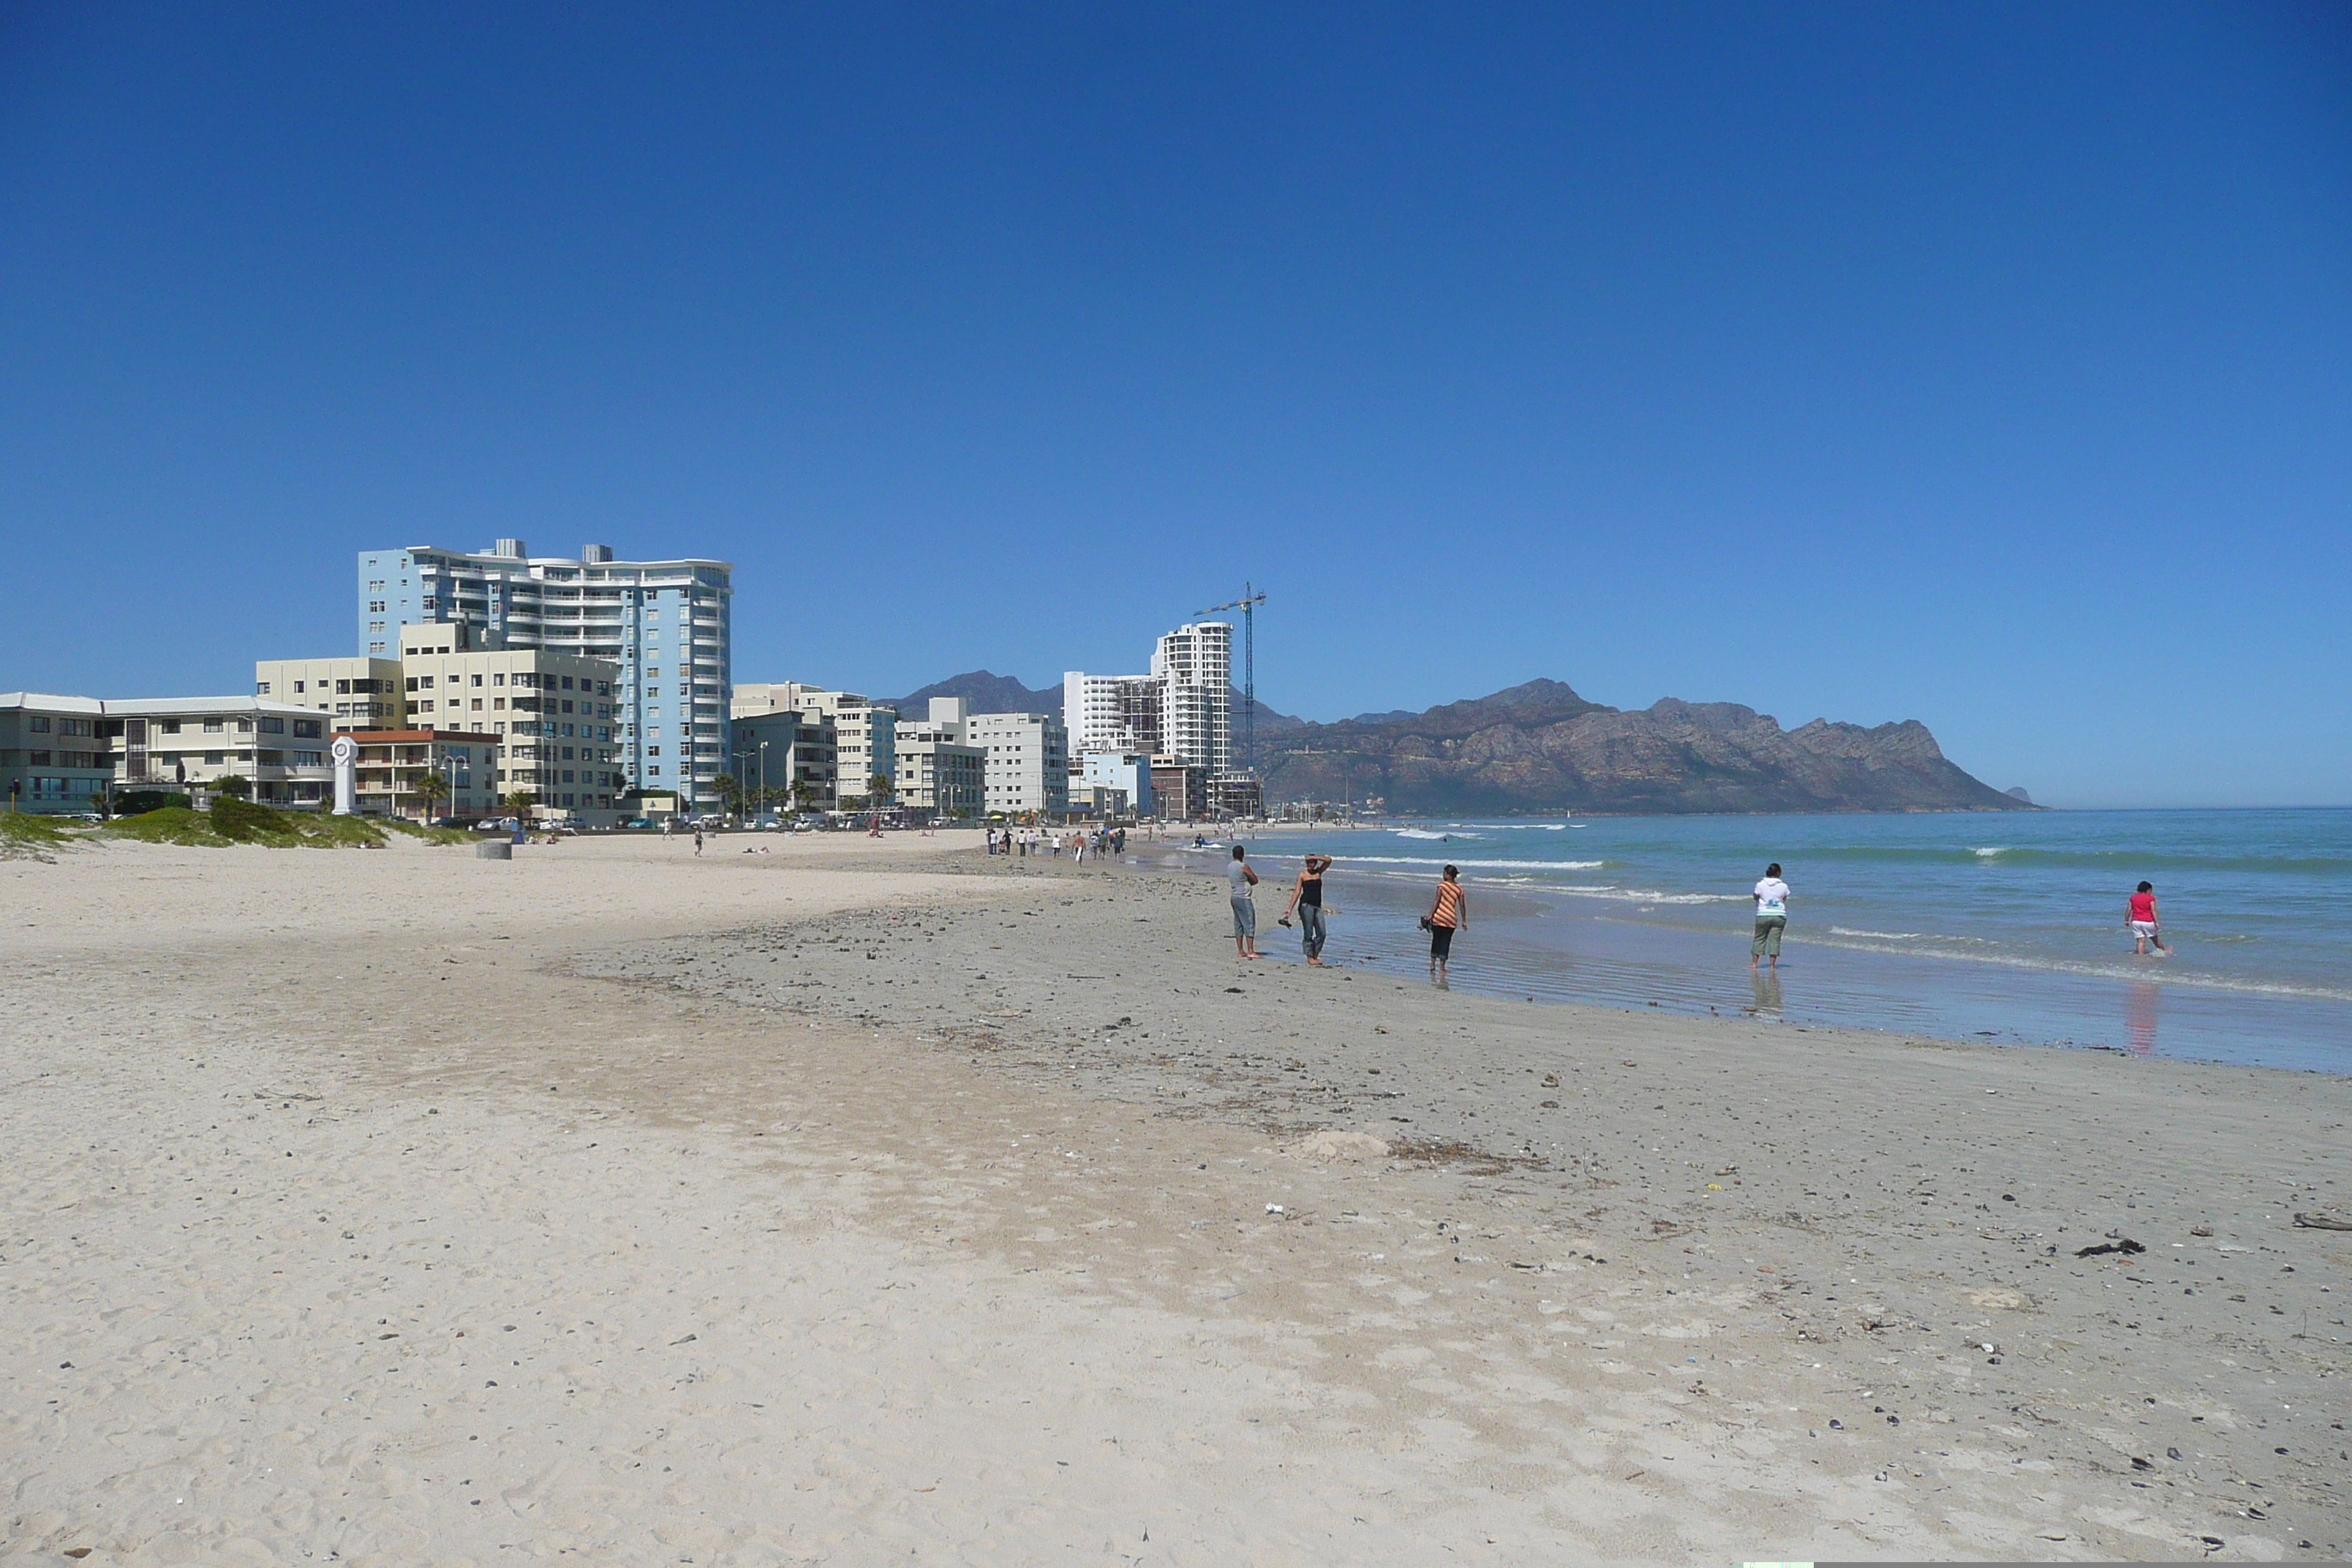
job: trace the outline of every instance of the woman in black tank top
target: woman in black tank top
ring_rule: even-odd
[[[1311,854],[1307,857],[1294,889],[1290,908],[1285,911],[1284,923],[1288,923],[1290,914],[1297,913],[1301,930],[1302,947],[1309,965],[1324,966],[1320,956],[1326,939],[1325,915],[1339,912],[1334,909],[1327,910],[1323,902],[1323,875],[1333,864],[1329,857]]]

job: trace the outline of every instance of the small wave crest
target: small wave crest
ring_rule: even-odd
[[[1556,861],[1457,858],[1450,860],[1433,857],[1395,856],[1347,856],[1341,858],[1340,865],[1402,865],[1436,867],[1450,863],[1465,868],[1538,871],[1580,870],[1599,868],[1607,863],[1601,860]]]

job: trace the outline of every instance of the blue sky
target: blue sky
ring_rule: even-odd
[[[1254,580],[1273,595],[1261,623],[1260,695],[1310,718],[1440,702],[1546,675],[1619,707],[1672,696],[1746,702],[1783,721],[1922,719],[1971,772],[2064,805],[2352,803],[2352,10],[2140,5],[1931,7],[642,7],[0,5],[0,535],[10,566],[0,686],[121,696],[243,689],[254,658],[351,650],[353,552],[411,542],[720,555],[738,563],[737,679],[810,679],[887,694],[977,666],[1045,685],[1066,668],[1139,668],[1155,635]]]

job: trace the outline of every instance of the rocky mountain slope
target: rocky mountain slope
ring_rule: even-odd
[[[1268,800],[1383,797],[1391,814],[1496,814],[1532,812],[1664,813],[2032,809],[2027,803],[1986,785],[1945,758],[1929,730],[1914,720],[1870,728],[1817,720],[1791,731],[1742,705],[1662,700],[1644,711],[1624,711],[1588,702],[1561,681],[1537,680],[1482,698],[1436,707],[1413,716],[1377,715],[1259,736]]]

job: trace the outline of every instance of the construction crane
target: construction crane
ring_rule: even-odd
[[[1235,609],[1243,611],[1244,621],[1244,768],[1250,776],[1255,777],[1257,759],[1255,742],[1255,609],[1266,602],[1266,595],[1245,581],[1244,597],[1196,612],[1196,618]]]

